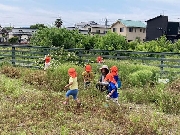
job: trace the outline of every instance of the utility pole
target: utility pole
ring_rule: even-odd
[[[106,28],[105,33],[107,33],[107,31],[108,21],[106,17],[105,20],[105,30]]]

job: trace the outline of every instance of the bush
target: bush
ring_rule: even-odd
[[[5,74],[7,77],[16,78],[20,78],[21,76],[20,69],[15,67],[9,66],[2,66],[1,73]]]
[[[59,67],[55,67],[47,71],[47,75],[48,85],[50,88],[51,89],[55,91],[63,91],[64,86],[67,84],[69,79],[68,70],[70,67],[74,67],[76,70],[78,74],[78,80],[79,84],[80,82],[84,82],[82,80],[82,74],[81,76],[83,69],[81,67],[71,64],[64,64],[62,65],[57,66]]]
[[[147,69],[138,71],[135,72],[130,74],[129,77],[130,83],[134,86],[142,86],[150,82],[151,81],[155,81],[151,79],[153,78],[153,73],[154,72],[152,72],[149,70],[145,70]]]
[[[8,40],[10,44],[11,43],[12,44],[17,43],[19,38],[17,37],[13,37]]]

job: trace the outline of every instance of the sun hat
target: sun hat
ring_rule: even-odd
[[[108,66],[106,65],[101,65],[103,66],[99,69],[104,69],[102,68],[108,69]]]
[[[68,71],[69,76],[71,76],[73,78],[77,77],[77,74],[75,68],[69,68]]]
[[[86,65],[85,67],[85,71],[90,72],[92,70],[91,65]]]

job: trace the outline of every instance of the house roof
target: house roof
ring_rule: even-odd
[[[108,24],[107,26],[99,24],[93,21],[89,21],[91,22],[83,22],[75,24],[76,27],[82,27],[83,28],[89,26],[92,28],[110,28],[110,27]]]
[[[143,22],[139,21],[128,20],[118,19],[118,22],[120,22],[127,27],[133,27],[142,28],[146,28],[146,26]]]
[[[102,25],[96,24],[98,25],[90,25],[90,27],[95,28],[110,28],[110,26],[109,25],[105,26],[107,25]]]
[[[147,20],[147,22],[150,21],[160,18],[164,18],[163,17],[168,19],[168,16],[161,15],[156,17],[155,17],[151,19]]]

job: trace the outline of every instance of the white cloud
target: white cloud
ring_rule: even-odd
[[[122,13],[114,12],[107,12],[106,10],[102,9],[98,11],[92,11],[94,12],[87,11],[67,10],[69,11],[63,10],[57,10],[51,9],[53,10],[47,10],[42,8],[36,7],[32,7],[27,10],[28,9],[21,8],[19,7],[0,4],[0,15],[2,19],[0,23],[3,26],[9,26],[10,24],[15,26],[16,27],[23,27],[38,23],[42,23],[46,25],[52,25],[56,18],[61,17],[64,23],[62,24],[65,26],[72,26],[76,23],[84,21],[91,21],[93,20],[99,23],[103,23],[104,25],[105,20],[103,19],[108,18],[110,24],[114,23],[117,19],[125,19],[145,21],[149,19],[153,18],[159,15],[163,12],[163,9],[156,7],[150,7],[146,9],[142,9],[137,7],[129,7],[128,9],[129,13],[121,12]],[[174,11],[170,11],[166,11],[169,12],[167,16],[170,16],[175,13],[179,14]],[[34,0],[30,0],[28,1],[35,2]],[[21,0],[13,0],[16,1],[23,1]],[[147,0],[150,1],[156,1],[154,0]],[[155,0],[158,1],[163,1],[163,0]],[[169,2],[169,0],[165,0],[167,2]],[[170,1],[174,1],[176,0],[172,0]]]
[[[20,8],[18,7],[12,6],[1,4],[0,5],[0,11],[20,11]]]

